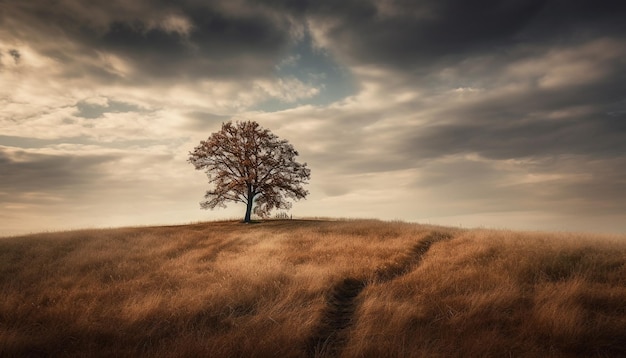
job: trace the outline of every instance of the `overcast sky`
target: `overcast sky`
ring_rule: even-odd
[[[312,172],[308,199],[294,203],[293,216],[358,217],[392,219],[459,226],[543,230],[626,232],[626,3],[617,1],[541,0],[357,0],[177,1],[0,0],[0,235],[75,228],[178,223],[243,217],[245,206],[232,204],[226,209],[206,211],[198,207],[208,186],[206,176],[186,162],[190,150],[228,120],[254,120],[294,145]]]

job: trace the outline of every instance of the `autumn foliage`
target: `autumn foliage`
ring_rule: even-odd
[[[189,161],[196,169],[205,171],[213,188],[207,191],[205,196],[207,200],[200,203],[203,209],[213,209],[218,206],[225,207],[226,202],[243,202],[247,207],[244,222],[249,222],[253,206],[256,214],[266,218],[273,209],[289,209],[291,205],[286,198],[298,200],[306,197],[308,193],[301,185],[308,183],[310,172],[306,164],[299,163],[295,159],[299,154],[287,140],[283,140],[253,121],[232,123],[232,122],[223,123],[221,130],[212,134],[189,154]]]

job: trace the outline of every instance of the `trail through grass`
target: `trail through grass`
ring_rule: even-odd
[[[233,222],[219,222],[170,227],[153,227],[61,232],[0,239],[0,357],[59,356],[175,357],[188,356],[300,357],[310,355],[405,357],[522,356],[570,357],[575,356],[625,356],[626,352],[626,237],[579,234],[560,234],[456,229],[369,220],[336,221],[278,220],[248,226]],[[336,319],[335,330],[320,335],[333,295],[346,314]],[[310,349],[335,331],[342,339],[330,351]],[[426,244],[434,231],[453,237]]]

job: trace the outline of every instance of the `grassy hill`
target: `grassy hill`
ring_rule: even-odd
[[[179,226],[89,230],[41,234],[0,239],[0,356],[235,357],[303,357],[312,356],[371,357],[517,357],[626,356],[626,237],[455,229],[394,222],[286,220],[245,225],[230,221]]]

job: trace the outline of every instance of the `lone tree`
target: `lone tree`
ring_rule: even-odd
[[[306,197],[308,193],[302,186],[310,180],[310,171],[305,164],[298,163],[295,158],[299,154],[287,140],[282,140],[253,121],[232,123],[232,122],[223,123],[221,130],[210,135],[206,141],[202,141],[189,155],[189,161],[198,170],[204,170],[214,188],[206,192],[206,200],[200,203],[202,209],[213,209],[218,206],[226,207],[225,202],[241,202],[246,204],[246,213],[243,221],[249,224],[253,205],[256,204],[254,211],[258,216],[267,217],[272,209],[288,209],[292,206],[285,198],[298,200]]]

